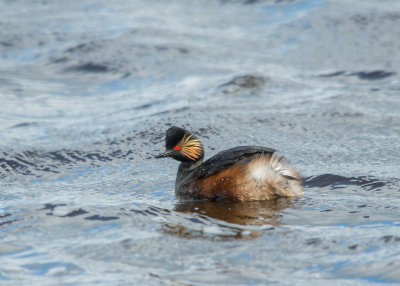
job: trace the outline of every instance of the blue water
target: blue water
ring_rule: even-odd
[[[6,1],[0,2],[0,202],[0,284],[28,285],[233,285],[359,285],[400,284],[400,35],[400,6],[398,1],[172,1]],[[172,160],[155,160],[152,156],[163,150],[165,130],[172,125],[182,126],[195,132],[204,144],[207,158],[222,150],[240,145],[261,145],[277,149],[305,177],[305,195],[298,199],[243,203],[177,201],[173,192],[178,163]]]

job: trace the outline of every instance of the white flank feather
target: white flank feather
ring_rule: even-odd
[[[303,189],[301,181],[301,178],[297,172],[285,162],[283,157],[275,153],[271,156],[267,154],[262,154],[255,158],[249,165],[249,170],[252,178],[252,182],[256,190],[265,189],[266,186],[270,188],[273,194],[290,197],[293,196],[298,196],[303,193]]]

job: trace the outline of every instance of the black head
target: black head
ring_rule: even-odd
[[[173,126],[167,130],[165,142],[166,142],[166,151],[155,158],[171,157],[179,161],[184,162],[195,162],[204,158],[204,150],[202,144],[200,140],[196,138],[194,134],[179,127]]]

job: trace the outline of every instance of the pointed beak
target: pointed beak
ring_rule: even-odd
[[[156,159],[160,158],[169,157],[170,155],[170,151],[166,150],[164,152],[155,156],[155,158],[158,158]]]

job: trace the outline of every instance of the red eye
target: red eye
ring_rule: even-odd
[[[177,144],[174,148],[175,150],[179,150],[180,148]]]

